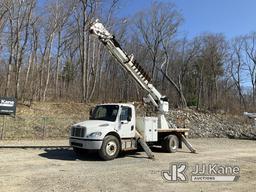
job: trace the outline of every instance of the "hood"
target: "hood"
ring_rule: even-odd
[[[115,122],[106,121],[102,120],[85,120],[87,121],[80,122],[72,126],[79,126],[86,127],[87,129],[89,128],[100,127],[104,128],[102,127],[107,127],[115,124]]]
[[[85,127],[85,134],[87,138],[91,136],[89,135],[94,132],[100,132],[102,133],[101,136],[97,137],[97,139],[103,139],[105,135],[111,131],[114,131],[115,129],[115,123],[117,122],[112,122],[101,120],[86,120],[88,121],[81,122],[74,125],[71,127],[82,126],[80,127]]]

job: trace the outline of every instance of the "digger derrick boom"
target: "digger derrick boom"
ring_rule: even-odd
[[[157,108],[160,113],[167,113],[169,109],[169,104],[167,100],[166,96],[161,95],[161,93],[155,88],[151,82],[151,78],[149,76],[134,58],[134,56],[132,55],[128,56],[125,51],[124,52],[120,45],[112,34],[104,27],[102,23],[98,22],[98,20],[95,21],[95,22],[91,24],[90,29],[90,33],[96,35],[99,39],[107,48],[111,54],[118,62],[136,81],[141,87],[149,93],[147,99]]]

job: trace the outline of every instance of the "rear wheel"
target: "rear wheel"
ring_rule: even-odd
[[[111,160],[117,157],[120,151],[120,143],[117,137],[110,135],[109,135],[104,138],[100,151],[99,149],[99,156],[104,160]]]
[[[178,137],[175,135],[171,135],[167,136],[164,138],[163,145],[162,144],[163,149],[167,152],[174,153],[177,151],[179,143]]]

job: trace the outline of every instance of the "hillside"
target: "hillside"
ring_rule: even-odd
[[[94,104],[70,103],[60,103],[52,102],[44,103],[36,102],[30,107],[24,105],[18,104],[16,118],[6,117],[3,136],[4,139],[24,139],[28,138],[32,139],[55,138],[59,138],[68,137],[69,129],[72,124],[88,119],[89,110]],[[200,112],[190,109],[179,110],[175,109],[170,111],[169,119],[179,127],[183,127],[190,128],[189,136],[194,138],[201,137],[217,137],[219,138],[224,137],[242,139],[256,139],[256,129],[252,127],[252,122],[243,116],[235,116],[227,114],[220,114],[205,112]],[[138,112],[142,115],[143,109],[141,104],[136,104]],[[0,134],[2,134],[2,130],[0,130]]]
[[[30,107],[20,104],[17,105],[17,112],[15,118],[10,117],[6,117],[5,121],[3,137],[5,139],[24,139],[28,138],[32,139],[55,138],[62,138],[68,136],[70,126],[75,123],[83,120],[88,118],[88,116],[90,105],[86,105],[81,103],[66,103],[46,102],[42,103],[38,102],[34,102]],[[2,135],[2,130],[0,130],[0,135]]]

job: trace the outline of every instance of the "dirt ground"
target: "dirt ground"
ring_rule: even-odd
[[[66,192],[75,191],[168,191],[196,191],[200,192],[207,191],[251,191],[255,190],[256,182],[256,142],[248,140],[214,139],[191,139],[190,141],[197,150],[198,154],[189,153],[185,148],[174,154],[163,153],[161,150],[155,149],[156,161],[148,160],[144,152],[129,152],[112,161],[105,162],[100,160],[95,153],[90,153],[82,157],[77,157],[70,148],[66,147],[68,144],[67,140],[56,140],[32,141],[0,141],[0,192],[18,191],[35,192],[56,191]],[[190,169],[197,163],[217,163],[223,165],[238,165],[240,168],[240,179],[236,182],[195,182],[189,181],[185,183],[170,183],[163,180],[161,176],[161,170],[169,170],[169,164],[175,162],[187,162]]]

